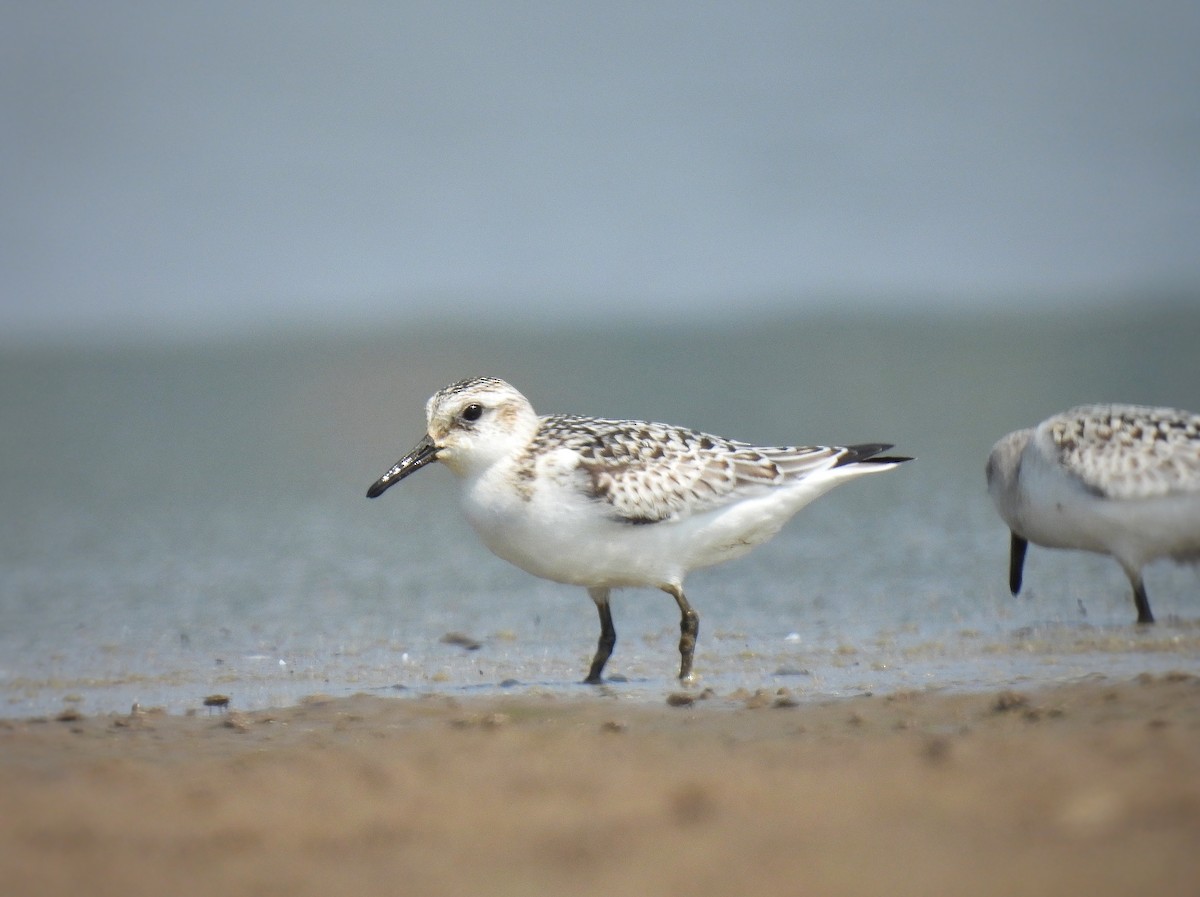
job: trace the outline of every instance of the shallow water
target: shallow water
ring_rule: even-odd
[[[919,459],[890,474],[850,483],[802,511],[777,539],[741,560],[691,575],[687,594],[702,617],[695,669],[717,692],[785,687],[803,698],[928,688],[970,689],[1200,666],[1200,577],[1195,568],[1155,564],[1146,576],[1159,626],[1138,628],[1124,575],[1110,559],[1031,548],[1022,596],[1006,593],[1007,535],[983,491],[983,460],[996,437],[1081,401],[1114,400],[1191,407],[1200,406],[1200,311],[1164,308],[1038,318],[799,318],[687,329],[562,330],[535,334],[446,327],[406,333],[144,348],[6,350],[0,357],[0,620],[0,715],[125,712],[134,702],[183,712],[211,693],[227,693],[241,710],[283,704],[312,693],[450,694],[505,689],[579,690],[599,627],[584,590],[537,580],[489,555],[461,520],[450,473],[435,466],[370,502],[364,489],[422,435],[425,396],[448,381],[482,372],[509,378],[542,410],[655,418],[767,444],[888,440]],[[678,620],[673,600],[660,592],[630,589],[614,596],[617,644],[607,693],[657,700],[676,686]],[[475,651],[441,641],[451,631],[479,640]]]

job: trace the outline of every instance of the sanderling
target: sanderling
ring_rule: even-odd
[[[599,612],[602,634],[585,682],[596,684],[617,640],[609,605],[610,590],[617,587],[655,587],[672,595],[681,611],[680,679],[690,681],[699,617],[684,596],[682,579],[692,570],[736,558],[775,535],[800,508],[845,480],[891,469],[907,458],[877,456],[891,445],[869,444],[841,447],[760,447],[659,423],[560,415],[538,416],[524,396],[504,380],[476,377],[447,386],[427,400],[427,435],[368,490],[370,499],[432,461],[439,460],[462,478],[462,502],[466,516],[487,547],[498,556],[541,578],[586,587]]]
[[[1123,405],[1092,405],[1078,407],[1051,417],[1034,428],[1019,430],[1000,439],[991,451],[986,468],[988,489],[999,514],[1011,529],[1010,590],[1019,593],[1028,541],[1045,547],[1079,549],[1113,556],[1122,566],[1131,582],[1139,623],[1154,622],[1142,578],[1143,566],[1162,557],[1184,562],[1200,560],[1200,415],[1171,409]]]

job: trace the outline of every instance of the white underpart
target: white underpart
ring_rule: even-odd
[[[688,571],[735,559],[774,536],[801,508],[844,480],[889,469],[889,465],[852,465],[818,471],[781,486],[754,485],[731,495],[725,504],[655,523],[634,524],[616,519],[604,505],[577,489],[578,478],[569,475],[579,460],[567,449],[542,457],[528,499],[513,489],[512,464],[503,459],[464,484],[463,505],[467,518],[491,551],[534,575],[560,582],[588,586],[623,587],[681,585]]]
[[[1083,406],[1049,418],[1033,429],[1012,432],[996,443],[988,462],[988,488],[999,514],[1015,534],[1044,547],[1084,550],[1114,556],[1135,582],[1145,564],[1160,558],[1190,561],[1200,559],[1200,416],[1171,409],[1119,406]]]

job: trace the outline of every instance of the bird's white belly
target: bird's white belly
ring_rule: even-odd
[[[535,575],[559,582],[600,587],[679,585],[689,571],[737,558],[774,536],[797,511],[844,480],[887,469],[870,466],[843,466],[786,485],[744,490],[724,504],[652,523],[635,523],[623,518],[611,504],[588,496],[575,475],[571,457],[551,456],[542,462],[535,480],[520,480],[511,467],[501,463],[464,483],[463,506],[466,517],[489,549],[498,556]]]
[[[464,497],[464,513],[486,546],[496,555],[537,576],[556,581],[586,586],[629,587],[654,587],[681,582],[687,571],[737,558],[776,534],[791,514],[785,511],[778,493],[677,520],[638,524],[616,518],[601,503],[570,501],[536,495],[526,500],[470,489]]]
[[[1140,500],[1103,498],[1055,478],[1043,477],[1026,484],[1026,497],[1017,528],[1022,535],[1039,545],[1056,548],[1072,548],[1112,555],[1135,568],[1158,558],[1168,557],[1181,558],[1200,555],[1200,494],[1184,494]]]

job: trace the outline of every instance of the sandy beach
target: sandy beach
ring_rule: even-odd
[[[27,895],[398,894],[948,894],[1196,894],[1200,876],[1200,677],[1181,672],[978,694],[903,692],[829,700],[774,691],[726,694],[664,691],[662,703],[627,702],[616,686],[565,698],[529,693],[500,698],[311,698],[293,708],[249,713],[203,709],[189,715],[147,713],[0,722],[0,880],[6,893]]]

